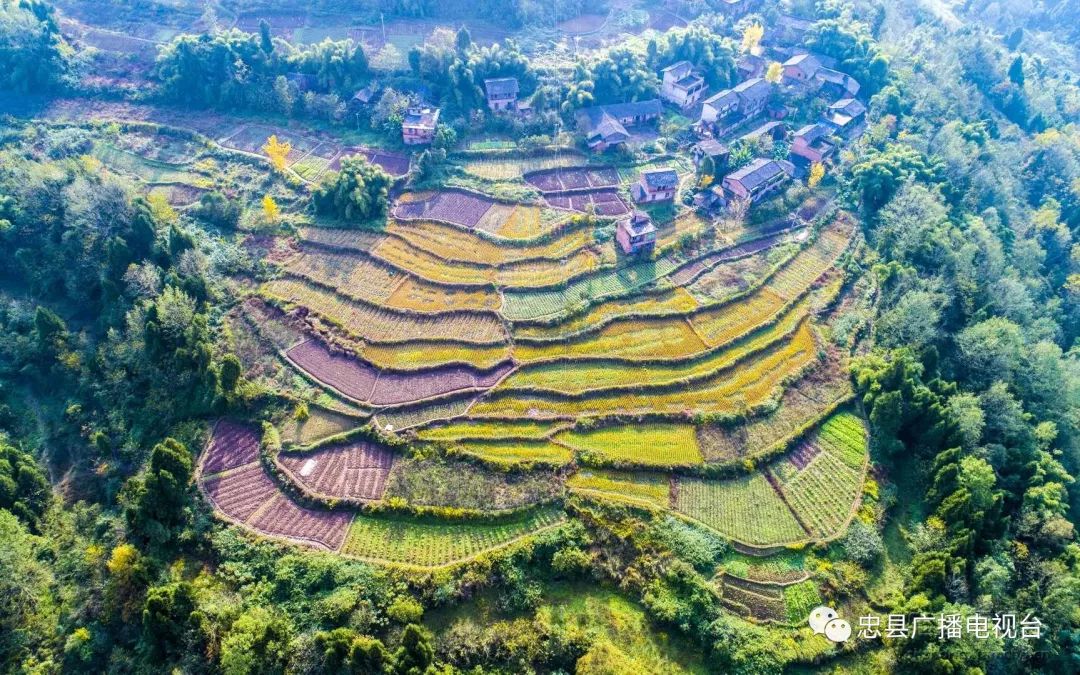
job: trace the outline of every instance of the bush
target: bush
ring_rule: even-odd
[[[866,566],[872,563],[883,553],[884,547],[882,539],[876,528],[855,520],[840,543],[847,557],[860,564]]]
[[[371,164],[363,156],[355,156],[344,159],[339,172],[329,172],[313,193],[312,199],[316,212],[350,222],[359,222],[380,219],[386,216],[388,208],[389,190],[392,184],[392,178],[379,167]]]

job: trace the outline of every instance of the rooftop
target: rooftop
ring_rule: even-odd
[[[704,155],[712,157],[725,155],[729,153],[727,146],[712,138],[698,142],[696,146]]]
[[[403,120],[403,126],[427,128],[434,129],[438,121],[440,109],[432,107],[416,107],[409,108]]]
[[[678,183],[678,176],[675,170],[671,169],[661,169],[659,170],[646,171],[642,173],[642,179],[647,186],[653,189],[660,189],[664,190],[676,187]]]
[[[744,167],[730,174],[725,178],[740,182],[747,190],[751,190],[773,178],[780,173],[786,173],[790,176],[793,172],[793,166],[787,161],[762,158],[757,158]]]
[[[484,80],[485,89],[488,96],[516,96],[519,91],[518,79],[512,78],[493,78]]]
[[[655,227],[652,222],[650,217],[644,212],[640,210],[634,210],[630,217],[624,221],[627,230],[636,235],[644,234],[655,231]]]

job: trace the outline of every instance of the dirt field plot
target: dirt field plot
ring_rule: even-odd
[[[408,173],[410,166],[409,156],[358,146],[344,148],[329,164],[329,168],[335,171],[339,170],[343,159],[350,156],[362,155],[371,163],[381,167],[390,175],[396,177],[403,176]]]
[[[497,204],[494,200],[467,193],[454,191],[440,191],[415,200],[403,201],[394,206],[392,213],[394,217],[404,220],[436,220],[451,223],[469,228],[475,228],[491,208]]]
[[[204,486],[208,496],[216,508],[231,519],[241,522],[245,522],[268,501],[278,495],[278,487],[266,473],[259,462],[253,462],[240,468],[224,473],[219,477],[204,479]]]
[[[288,157],[290,161],[295,161],[306,155],[320,143],[316,140],[276,127],[254,124],[243,127],[231,136],[219,142],[224,146],[230,148],[256,154],[263,154],[262,149],[270,136],[275,135],[280,143],[291,143],[291,151]]]
[[[212,438],[206,450],[202,471],[206,476],[254,462],[258,457],[260,439],[257,431],[253,427],[223,420],[216,424]]]
[[[618,171],[613,168],[598,168],[572,167],[570,168],[558,168],[532,172],[524,176],[525,181],[545,194],[577,190],[615,188],[620,185],[620,177]]]
[[[386,481],[394,462],[395,456],[386,449],[364,441],[357,442],[332,447],[309,453],[295,454],[282,453],[278,457],[279,463],[286,469],[293,480],[320,496],[358,500],[381,500],[386,485]]]
[[[263,534],[306,542],[335,552],[345,539],[353,514],[340,511],[332,512],[301,507],[284,494],[279,492],[270,503],[252,518],[249,526]]]

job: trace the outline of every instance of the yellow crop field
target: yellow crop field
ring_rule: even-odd
[[[593,243],[592,233],[586,230],[572,231],[541,244],[514,245],[509,243],[499,244],[462,229],[434,221],[405,221],[391,223],[387,228],[387,232],[407,240],[411,245],[446,260],[489,266],[495,266],[513,262],[537,259],[559,260],[567,257]]]
[[[417,370],[437,367],[451,363],[472,365],[480,369],[489,369],[509,359],[509,347],[502,345],[451,344],[444,342],[412,341],[398,344],[388,345],[367,344],[363,347],[361,356],[377,367],[396,370]]]
[[[281,264],[282,268],[291,274],[338,289],[345,295],[373,303],[383,303],[393,294],[395,290],[405,279],[406,275],[400,271],[367,257],[343,253],[338,253],[315,250],[298,254]]]
[[[327,290],[293,279],[276,279],[263,284],[262,293],[290,304],[301,305],[352,334],[373,342],[401,342],[409,340],[457,340],[467,343],[499,343],[505,339],[502,325],[494,316],[478,314],[452,314],[427,317],[399,314],[351,300]]]
[[[524,363],[560,358],[619,357],[629,359],[672,359],[689,356],[705,351],[706,347],[701,339],[683,318],[672,318],[652,321],[622,320],[611,324],[585,338],[561,343],[533,344],[517,344],[514,349],[515,358]]]
[[[784,306],[786,300],[767,288],[763,288],[742,299],[702,312],[691,319],[691,323],[704,342],[711,347],[728,344],[770,319]]]
[[[697,444],[695,428],[689,424],[629,424],[614,427],[580,431],[564,431],[555,435],[554,440],[579,451],[594,453],[606,460],[629,462],[642,465],[665,466],[686,466],[700,464],[703,460]]]
[[[690,312],[698,307],[697,301],[684,288],[675,288],[661,293],[608,301],[591,308],[588,312],[568,321],[548,326],[521,326],[514,329],[514,337],[549,339],[556,339],[577,333],[602,324],[615,318],[633,316],[639,317]]]
[[[423,440],[438,441],[448,441],[466,439],[483,439],[494,440],[510,438],[519,439],[545,439],[556,426],[549,423],[542,423],[528,420],[488,421],[461,420],[423,429],[417,432],[417,437]]]
[[[593,470],[584,469],[579,471],[568,479],[566,484],[571,490],[596,495],[601,495],[606,498],[634,502],[643,502],[661,508],[667,508],[669,504],[670,485],[668,477],[654,473]]]
[[[660,247],[676,242],[681,236],[689,234],[697,234],[710,225],[709,221],[699,214],[695,209],[675,218],[671,225],[658,228],[656,245]]]
[[[470,160],[464,163],[463,167],[466,172],[485,179],[494,181],[513,180],[520,180],[524,174],[542,170],[583,166],[587,160],[581,155],[574,153],[560,153],[556,154],[527,157],[505,157]]]
[[[577,251],[563,260],[538,260],[510,263],[499,268],[496,273],[496,282],[501,286],[512,288],[531,288],[555,285],[598,268],[600,264],[600,257],[591,250],[586,249]]]
[[[424,312],[440,312],[464,310],[485,311],[497,311],[501,305],[501,297],[492,289],[484,287],[464,288],[452,287],[431,283],[408,275],[385,302],[389,307]]]
[[[425,280],[436,283],[468,285],[485,285],[493,283],[495,279],[495,271],[491,268],[467,265],[462,263],[451,263],[412,246],[403,240],[395,237],[386,237],[371,253],[401,269],[406,270]]]
[[[848,239],[845,233],[830,229],[824,231],[810,247],[800,253],[768,280],[767,285],[776,293],[788,299],[795,297],[801,293],[816,280],[829,270],[846,247]]]
[[[815,360],[816,346],[811,329],[805,323],[791,339],[746,360],[735,369],[672,391],[654,391],[603,393],[578,399],[520,394],[498,394],[482,400],[471,408],[470,415],[474,417],[523,417],[537,419],[560,417],[566,418],[656,412],[677,414],[682,412],[737,413],[762,403],[771,397],[781,382]]]
[[[528,440],[514,441],[495,441],[471,441],[455,443],[454,448],[458,451],[491,462],[501,464],[518,464],[534,462],[553,464],[563,464],[571,462],[572,454],[568,449],[545,440],[532,441]]]
[[[542,234],[544,230],[539,206],[519,205],[492,231],[499,236],[509,239],[529,239],[534,238]]]
[[[525,389],[541,389],[568,394],[576,394],[632,384],[636,386],[662,386],[689,378],[700,378],[730,366],[753,353],[766,348],[793,331],[807,315],[808,303],[804,302],[787,313],[780,321],[748,339],[730,347],[691,361],[660,364],[614,364],[605,361],[551,362],[522,367],[499,385],[498,390]]]

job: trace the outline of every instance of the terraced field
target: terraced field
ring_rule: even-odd
[[[289,449],[272,458],[282,478],[318,502],[340,504],[320,520],[317,505],[294,503],[248,448],[239,465],[201,474],[200,484],[224,517],[254,531],[323,547],[368,560],[427,569],[469,559],[555,526],[567,516],[557,506],[529,507],[508,520],[465,522],[435,518],[408,503],[391,517],[360,514],[339,506],[399,499],[385,492],[389,474],[433,458],[493,476],[547,476],[564,496],[668,513],[753,550],[830,539],[841,535],[860,499],[867,461],[863,423],[843,407],[851,395],[844,352],[829,342],[825,317],[847,288],[836,263],[853,248],[854,223],[843,213],[811,228],[732,229],[719,236],[706,219],[677,207],[661,233],[661,241],[692,240],[648,259],[622,256],[601,227],[551,219],[537,204],[515,204],[456,189],[402,194],[380,232],[302,227],[273,260],[277,273],[256,288],[279,315],[254,319],[262,330],[281,333],[272,343],[282,363],[323,396],[370,411],[370,422],[314,408],[314,420],[278,422]],[[468,161],[464,171],[500,185],[522,178],[555,205],[623,189],[638,171],[574,164],[558,155]],[[725,604],[782,624],[792,606],[799,610],[812,594],[736,580],[724,586]],[[422,450],[406,461],[363,442],[330,438],[335,430],[351,431],[363,424]],[[452,507],[454,495],[444,490],[438,504]]]

